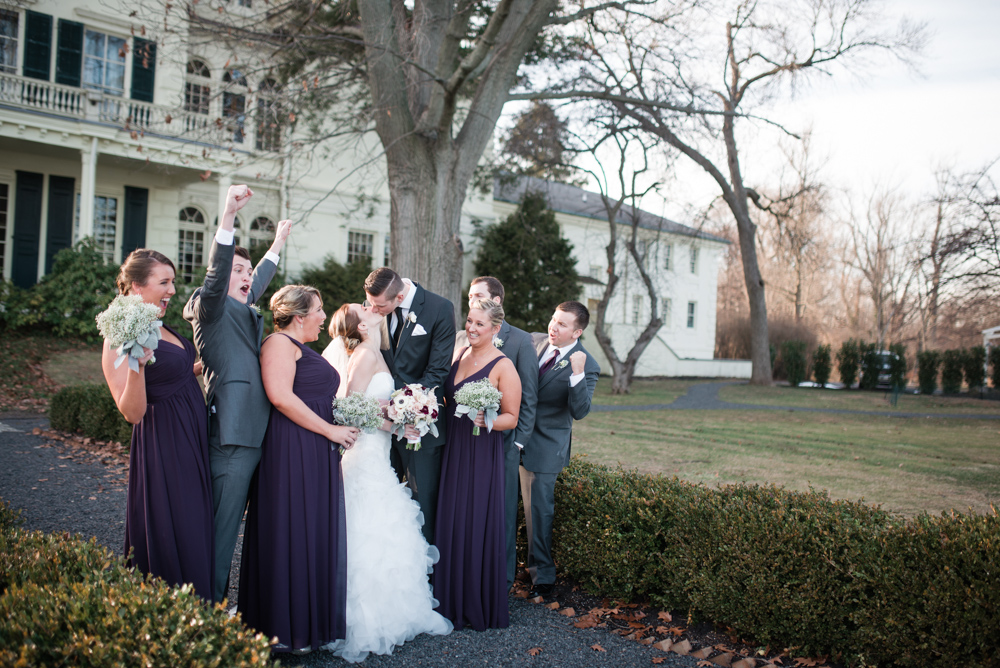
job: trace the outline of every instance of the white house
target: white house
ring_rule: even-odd
[[[35,0],[24,7],[0,9],[0,268],[3,278],[27,288],[49,271],[54,254],[84,237],[93,237],[108,261],[119,262],[135,247],[154,247],[175,260],[179,281],[190,281],[204,263],[226,189],[233,183],[248,183],[257,194],[237,218],[241,245],[269,244],[277,219],[292,218],[297,224],[282,259],[293,278],[303,266],[319,264],[329,254],[342,263],[368,256],[376,265],[388,263],[388,200],[382,163],[370,161],[378,141],[372,132],[348,148],[320,155],[297,143],[273,79],[232,65],[232,54],[210,39],[195,38],[180,24],[156,36],[105,0]],[[638,374],[749,376],[738,363],[713,361],[717,261],[725,241],[643,212],[643,228],[660,283],[666,323],[644,357]],[[578,271],[596,281],[585,289],[590,300],[599,295],[607,228],[597,196],[569,186],[547,184],[550,203],[578,255]],[[629,344],[648,310],[647,297],[629,278],[609,317],[616,343]],[[488,222],[510,214],[520,197],[507,189],[489,199],[470,191],[462,217],[466,248],[474,247],[472,219]],[[464,274],[471,279],[471,254]]]

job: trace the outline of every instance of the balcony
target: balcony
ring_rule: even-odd
[[[0,73],[0,104],[10,108],[33,111],[64,118],[100,124],[129,132],[133,141],[142,136],[160,137],[200,143],[250,152],[256,144],[251,125],[243,119],[229,118],[214,118],[209,115],[137,101],[96,91],[42,81],[10,74]]]

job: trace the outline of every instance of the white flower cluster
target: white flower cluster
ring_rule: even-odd
[[[390,401],[387,412],[389,418],[393,423],[392,433],[403,438],[406,425],[413,425],[417,430],[421,437],[430,431],[434,436],[438,436],[438,430],[435,424],[439,414],[437,399],[433,390],[416,383],[405,385],[390,396]],[[408,439],[407,449],[420,450],[420,439],[413,441]]]
[[[373,434],[381,427],[383,420],[381,406],[376,398],[367,396],[360,392],[354,392],[346,397],[333,400],[333,419],[336,424],[341,425],[356,427],[368,434]]]
[[[100,334],[119,355],[114,364],[116,369],[127,357],[130,368],[134,371],[138,371],[138,359],[145,355],[143,348],[153,350],[157,349],[160,338],[160,328],[162,324],[159,318],[159,309],[157,305],[144,302],[140,295],[118,295],[106,310],[96,316],[96,321]],[[156,361],[154,356],[149,363]]]
[[[503,393],[493,385],[487,377],[477,381],[466,384],[455,393],[456,409],[455,414],[457,418],[466,415],[474,421],[480,411],[484,411],[484,418],[488,431],[492,430],[493,422],[497,417]],[[474,426],[472,435],[477,436],[481,433],[479,426]]]

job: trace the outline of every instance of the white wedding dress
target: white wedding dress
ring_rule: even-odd
[[[390,434],[379,430],[374,434],[362,434],[352,449],[345,452],[342,459],[346,508],[347,548],[347,575],[346,638],[329,649],[348,662],[362,662],[369,653],[391,654],[394,647],[412,639],[419,634],[446,635],[454,629],[452,623],[434,610],[438,603],[433,597],[427,577],[440,557],[437,548],[428,544],[421,533],[423,517],[418,504],[412,500],[410,490],[398,481],[390,462]],[[386,371],[374,374],[365,395],[387,400],[394,389],[392,375]]]

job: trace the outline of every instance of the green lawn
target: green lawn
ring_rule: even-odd
[[[949,397],[903,394],[899,395],[897,404],[894,408],[890,402],[891,396],[883,391],[831,390],[825,389],[751,386],[743,384],[723,387],[719,393],[719,398],[726,402],[770,406],[779,406],[871,411],[887,411],[958,414],[1000,414],[1000,401],[984,400],[977,397]]]
[[[591,461],[669,475],[712,485],[742,482],[762,484],[771,483],[798,490],[814,488],[827,490],[834,499],[863,499],[907,515],[970,508],[985,514],[1000,497],[1000,421],[967,419],[901,418],[857,415],[831,415],[781,411],[691,411],[667,410],[594,413],[574,426],[573,453],[586,455]]]
[[[628,395],[611,395],[612,378],[608,376],[601,376],[596,387],[594,396],[593,403],[607,405],[627,405],[631,406],[644,405],[669,404],[679,397],[685,394],[690,386],[697,383],[709,381],[664,379],[634,379]]]

